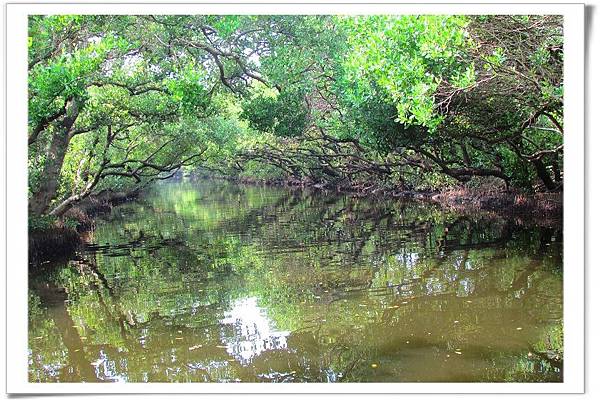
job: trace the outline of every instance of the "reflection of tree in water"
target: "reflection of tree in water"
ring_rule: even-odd
[[[67,356],[72,368],[64,371],[63,377],[63,381],[73,381],[94,382],[98,381],[92,365],[85,351],[85,347],[73,321],[65,304],[67,297],[63,289],[58,287],[51,282],[45,286],[41,286],[35,287],[34,293],[38,296],[43,305],[47,308],[47,315],[56,328],[63,344],[67,351]]]
[[[555,346],[537,343],[560,322],[562,311],[560,229],[525,229],[508,221],[442,212],[428,205],[385,201],[377,202],[334,195],[317,197],[302,192],[225,186],[215,191],[179,185],[148,197],[143,204],[129,204],[115,210],[110,223],[100,224],[83,258],[38,281],[50,280],[57,289],[65,288],[60,316],[51,311],[52,300],[40,294],[46,320],[60,321],[56,327],[84,326],[61,336],[69,357],[68,368],[79,373],[70,380],[184,381],[338,381],[483,380],[481,372],[491,365],[484,380],[500,380],[513,365],[512,380],[560,380],[562,370],[543,348]],[[69,380],[62,372],[60,380]]]

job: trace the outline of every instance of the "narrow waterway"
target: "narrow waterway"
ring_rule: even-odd
[[[179,182],[159,184],[138,202],[121,205],[98,223],[86,246],[73,260],[57,266],[39,266],[30,276],[29,317],[29,381],[224,382],[331,382],[562,381],[562,227],[448,212],[429,204],[354,198],[337,194],[303,192],[280,188],[245,186],[216,181],[201,183]]]

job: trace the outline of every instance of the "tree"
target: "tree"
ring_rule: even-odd
[[[205,147],[196,141],[195,134],[202,120],[219,112],[211,107],[211,98],[224,86],[233,92],[242,92],[249,80],[263,80],[247,60],[249,25],[255,22],[254,18],[214,17],[72,16],[35,16],[30,19],[31,38],[29,86],[30,132],[30,212],[37,215],[47,213],[59,216],[73,204],[90,195],[98,185],[121,179],[127,179],[138,184],[167,177],[183,166],[198,161]],[[221,32],[209,25],[214,20]]]
[[[30,18],[29,77],[29,145],[30,213],[60,215],[74,204],[101,189],[134,189],[198,164],[224,173],[284,177],[331,187],[390,187],[432,189],[469,181],[474,177],[491,177],[523,190],[560,190],[562,181],[562,19],[558,16],[408,16],[34,16]]]

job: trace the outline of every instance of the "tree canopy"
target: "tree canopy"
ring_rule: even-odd
[[[525,191],[561,191],[563,175],[563,49],[562,16],[246,16],[54,15],[29,17],[29,194],[31,214],[60,216],[79,201],[104,189],[138,189],[154,181],[199,168],[229,176],[258,179],[283,179],[332,188],[376,185],[404,190],[434,190],[485,178]]]

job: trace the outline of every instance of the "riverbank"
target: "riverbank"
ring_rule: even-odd
[[[55,219],[49,216],[38,218],[30,219],[29,226],[28,256],[30,265],[39,265],[51,260],[69,259],[85,241],[86,234],[94,229],[96,217],[110,213],[113,207],[135,199],[140,195],[139,191],[127,192],[119,192],[106,190],[87,198],[67,211],[63,216]]]
[[[526,216],[534,219],[556,221],[562,219],[563,205],[563,192],[540,192],[531,194],[515,190],[507,190],[503,188],[500,182],[489,181],[480,187],[458,186],[438,191],[415,191],[401,190],[392,187],[387,188],[377,184],[366,185],[360,184],[341,186],[334,186],[293,179],[257,179],[245,177],[218,177],[198,176],[197,179],[204,178],[217,178],[249,185],[256,185],[279,186],[306,189],[318,191],[332,191],[356,197],[365,197],[412,200],[434,203],[444,208],[467,213],[484,211],[502,217],[511,218],[521,218]]]
[[[497,191],[493,192],[481,191],[463,188],[457,188],[432,195],[430,200],[444,207],[468,211],[475,209],[488,211],[494,213],[517,216],[527,216],[535,218],[549,218],[558,219],[562,218],[563,201],[562,192],[556,193],[543,193],[527,194],[516,191]]]
[[[436,204],[442,208],[468,214],[484,212],[491,217],[514,219],[517,224],[554,225],[562,219],[562,193],[546,193],[526,194],[516,191],[501,190],[493,187],[479,188],[457,187],[442,191],[405,191],[373,185],[338,186],[334,187],[295,180],[273,179],[264,180],[247,178],[204,176],[197,175],[191,178],[195,180],[210,179],[221,179],[242,184],[286,187],[327,193],[333,192],[361,198],[409,200]],[[62,218],[45,227],[29,227],[29,259],[31,264],[40,264],[47,260],[55,260],[71,256],[84,242],[86,233],[94,229],[95,217],[110,213],[113,207],[137,198],[140,192],[122,192],[104,191],[88,198],[66,212]]]

